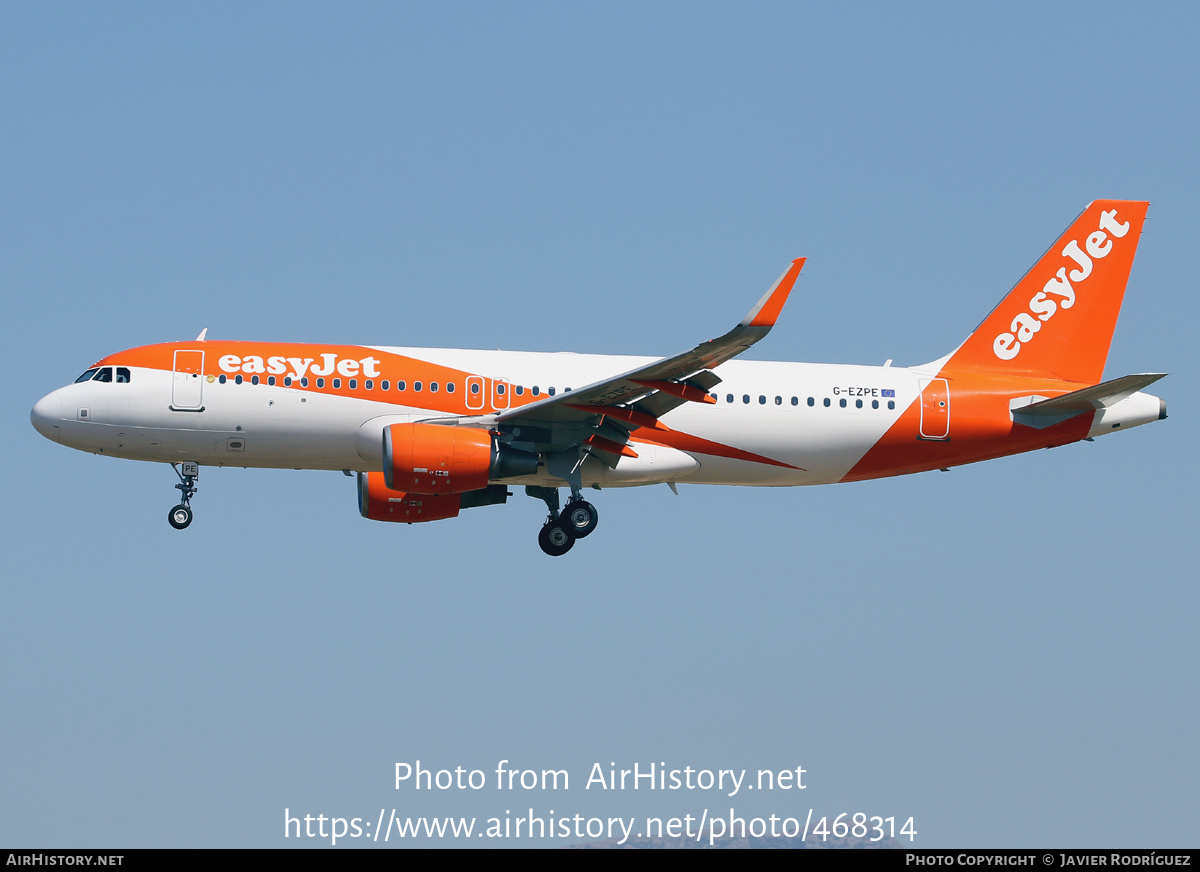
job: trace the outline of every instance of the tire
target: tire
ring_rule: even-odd
[[[168,520],[172,527],[178,530],[186,529],[193,520],[193,514],[191,508],[182,504],[174,507],[169,511]]]
[[[586,537],[594,531],[598,522],[598,513],[594,505],[584,500],[578,500],[568,504],[559,519],[564,523],[577,539]]]
[[[571,534],[569,528],[558,521],[552,521],[544,525],[539,533],[538,538],[539,545],[546,554],[557,557],[563,555],[573,547],[575,539]]]

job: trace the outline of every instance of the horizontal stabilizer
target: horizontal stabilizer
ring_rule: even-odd
[[[1041,429],[1082,413],[1099,410],[1114,405],[1167,375],[1166,373],[1146,373],[1125,376],[1049,399],[1036,396],[1018,398],[1011,401],[1010,408],[1015,422]]]

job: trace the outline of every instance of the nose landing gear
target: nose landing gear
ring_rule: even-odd
[[[594,531],[598,522],[598,512],[592,504],[583,499],[577,492],[573,494],[565,509],[560,512],[558,490],[554,488],[526,486],[527,495],[544,500],[549,510],[549,515],[538,535],[539,546],[549,556],[561,556],[572,548],[576,540],[584,538]]]
[[[189,526],[193,519],[193,513],[190,507],[190,498],[198,491],[195,483],[198,477],[198,464],[194,462],[184,462],[180,464],[172,463],[172,468],[180,479],[180,483],[174,486],[180,490],[182,496],[181,503],[172,508],[168,514],[168,521],[174,529],[182,530]]]

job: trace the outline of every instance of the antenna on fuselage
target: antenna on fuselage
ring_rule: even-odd
[[[207,327],[203,329],[197,337],[195,341],[204,341],[207,331]]]

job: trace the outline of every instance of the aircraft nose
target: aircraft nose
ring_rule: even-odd
[[[61,420],[61,398],[59,392],[55,391],[45,396],[36,403],[31,412],[31,422],[33,426],[40,434],[53,441],[59,441],[60,433],[59,425]]]

